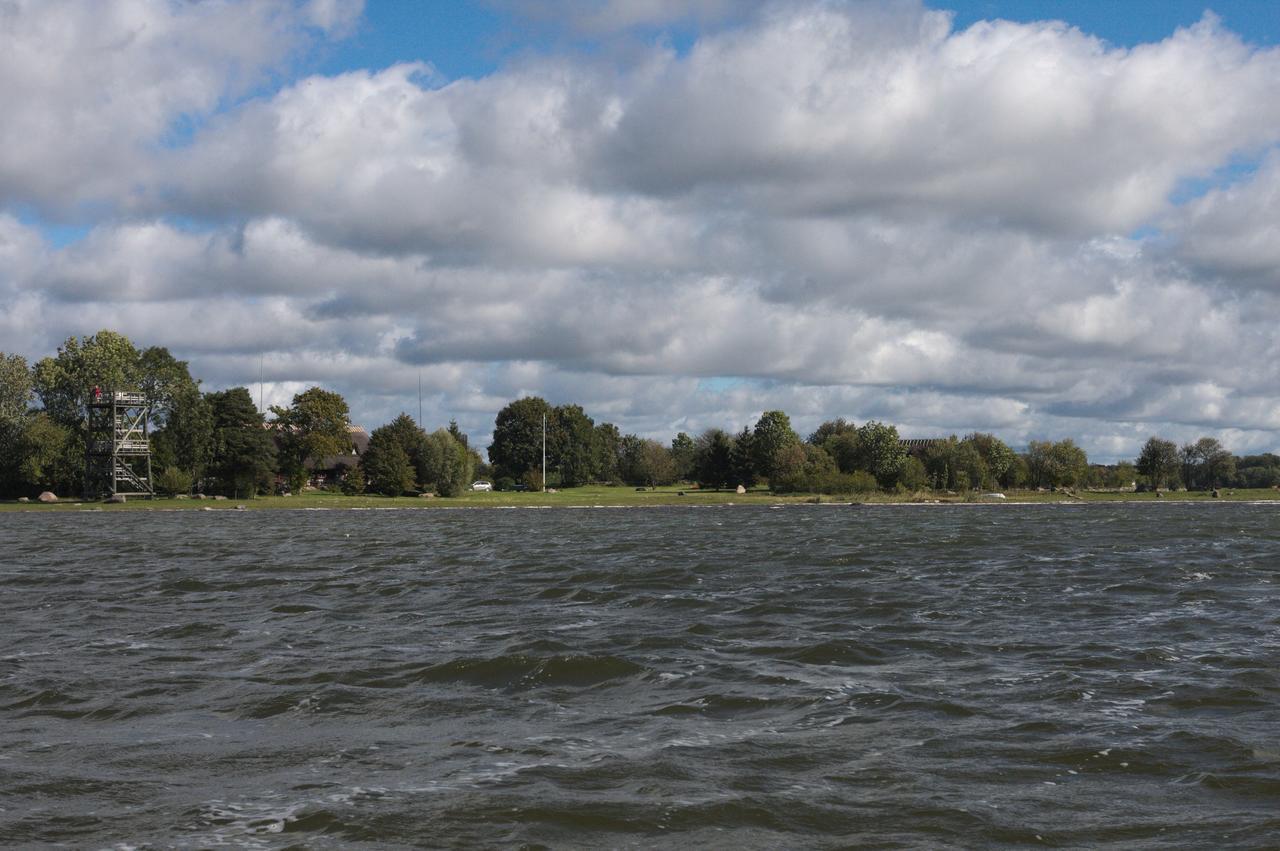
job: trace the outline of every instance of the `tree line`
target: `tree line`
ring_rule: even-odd
[[[185,363],[162,347],[138,348],[126,336],[106,330],[82,339],[70,337],[55,355],[31,365],[20,355],[0,353],[0,496],[8,498],[46,490],[64,495],[81,493],[84,488],[87,408],[92,388],[141,390],[151,411],[152,483],[158,492],[173,494],[197,492],[245,497],[280,489],[300,490],[318,468],[333,461],[338,478],[330,483],[352,494],[369,489],[388,494],[433,489],[443,494],[457,494],[467,485],[479,459],[455,424],[429,435],[404,415],[374,432],[363,455],[354,455],[349,407],[341,395],[315,386],[295,395],[289,406],[270,408],[271,420],[258,410],[247,387],[203,393]]]
[[[497,416],[488,458],[499,489],[542,486],[543,423],[546,428],[547,484],[566,488],[597,481],[648,487],[686,481],[717,490],[765,483],[774,491],[843,494],[889,491],[897,492],[1077,488],[1159,488],[1280,487],[1280,456],[1271,453],[1236,458],[1212,437],[1182,446],[1153,436],[1135,461],[1109,465],[1090,464],[1086,452],[1071,439],[1032,442],[1019,453],[992,434],[978,432],[936,440],[904,442],[893,425],[872,421],[857,425],[841,417],[826,421],[805,438],[796,432],[784,411],[766,411],[754,424],[735,431],[712,427],[694,437],[681,431],[668,445],[621,432],[612,422],[596,424],[579,405],[553,406],[537,396],[510,402]]]
[[[784,411],[768,411],[737,431],[712,427],[695,436],[681,432],[668,444],[624,433],[611,422],[596,423],[578,404],[552,405],[537,396],[515,400],[498,412],[486,463],[454,422],[429,434],[404,413],[374,431],[360,456],[353,453],[349,407],[341,395],[315,386],[294,396],[289,406],[270,408],[271,419],[257,409],[246,387],[203,393],[187,366],[162,347],[138,348],[124,335],[106,330],[82,339],[69,338],[56,353],[31,365],[20,355],[0,353],[0,496],[9,497],[47,490],[70,495],[83,489],[86,405],[92,387],[141,390],[152,409],[153,484],[164,493],[206,492],[242,497],[281,488],[300,489],[322,465],[336,475],[326,484],[352,494],[368,491],[392,495],[429,491],[448,497],[464,491],[476,475],[493,479],[499,490],[609,483],[651,487],[684,481],[715,489],[768,485],[773,491],[842,494],[894,491],[1102,487],[1183,488],[1280,487],[1280,456],[1271,453],[1238,457],[1209,436],[1182,446],[1153,435],[1133,462],[1095,466],[1072,440],[1033,441],[1020,453],[989,433],[905,444],[893,425],[872,421],[857,425],[841,417],[824,422],[806,438],[798,434]],[[542,480],[544,425],[547,479]]]

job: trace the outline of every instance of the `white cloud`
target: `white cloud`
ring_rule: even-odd
[[[1273,151],[1249,180],[1212,191],[1187,204],[1170,217],[1169,226],[1176,239],[1174,254],[1184,261],[1231,286],[1260,287],[1275,291],[1280,290],[1280,152]]]
[[[259,97],[231,102],[314,30],[350,32],[358,7],[322,2],[173,4],[115,1],[106,25],[91,32],[81,5],[16,5],[17,57],[0,58],[0,80],[33,80],[0,89],[0,104],[34,135],[0,124],[0,250],[0,348],[45,355],[64,337],[112,326],[147,344],[169,345],[215,386],[256,382],[261,351],[274,395],[312,381],[339,388],[372,426],[415,404],[419,370],[432,423],[453,415],[482,438],[500,404],[526,391],[583,404],[590,413],[652,436],[751,422],[766,408],[784,407],[805,431],[831,415],[888,419],[914,435],[993,429],[1012,442],[1076,435],[1093,451],[1121,455],[1153,431],[1226,433],[1255,449],[1280,430],[1272,393],[1279,377],[1276,219],[1280,164],[1274,155],[1251,177],[1176,208],[1174,189],[1280,141],[1280,50],[1251,48],[1210,18],[1159,43],[1121,50],[1061,24],[983,23],[955,32],[949,16],[911,3],[776,3],[745,14],[721,4],[601,3],[589,9],[581,33],[661,25],[689,12],[704,23],[734,18],[681,55],[659,43],[615,63],[573,55],[526,58],[487,77],[444,84],[425,61],[290,81]],[[82,210],[96,225],[80,242],[57,249],[13,213],[24,206]],[[169,137],[194,115],[190,145]],[[59,61],[38,67],[37,48],[48,43]],[[726,388],[707,389],[717,375],[742,379]]]
[[[0,59],[0,204],[30,204],[56,215],[89,215],[102,208],[124,207],[135,191],[149,182],[149,160],[175,136],[262,81],[270,70],[281,69],[306,38],[305,27],[342,28],[361,4],[334,0],[314,0],[302,7],[288,0],[211,0],[199,3],[179,3],[168,0],[8,0],[0,5],[0,27],[4,45]]]

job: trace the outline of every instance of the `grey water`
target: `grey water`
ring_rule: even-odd
[[[88,848],[741,847],[1256,847],[1280,844],[1280,505],[1152,505],[351,511],[0,513],[0,846]]]

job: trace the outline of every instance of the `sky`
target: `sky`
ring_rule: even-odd
[[[499,408],[532,393],[650,438],[751,424],[764,410],[785,409],[802,435],[832,417],[890,422],[911,438],[991,431],[1013,445],[1072,436],[1099,462],[1133,458],[1150,434],[1181,441],[1214,435],[1239,454],[1280,449],[1280,4],[1267,0],[1072,2],[1065,0],[621,0],[357,1],[341,0],[0,0],[0,351],[44,358],[67,338],[112,329],[186,359],[208,390],[244,385],[273,405],[314,384],[343,393],[357,422],[373,429],[405,410],[433,430],[453,418],[483,447]]]

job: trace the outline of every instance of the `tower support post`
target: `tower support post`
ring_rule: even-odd
[[[90,397],[86,409],[86,461],[84,495],[85,500],[105,498],[117,495],[150,498],[153,494],[149,429],[150,406],[144,394],[139,392],[115,390],[105,391],[95,388]]]

